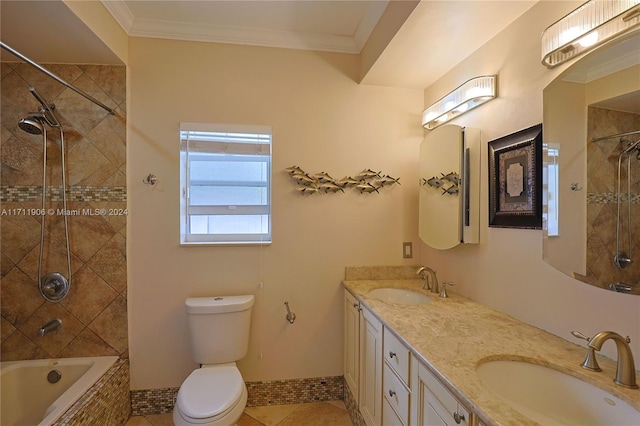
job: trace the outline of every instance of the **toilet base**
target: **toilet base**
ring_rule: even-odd
[[[235,425],[242,415],[246,406],[248,396],[246,386],[245,384],[242,391],[241,397],[237,404],[224,416],[216,419],[216,420],[208,422],[204,420],[201,422],[191,422],[187,420],[181,415],[177,400],[173,410],[173,421],[176,426],[231,426]]]

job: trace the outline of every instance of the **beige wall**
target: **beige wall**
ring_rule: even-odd
[[[279,49],[131,38],[129,46],[130,99],[129,110],[129,263],[130,275],[129,294],[131,378],[132,390],[179,386],[192,369],[183,303],[186,297],[250,293],[256,295],[249,354],[239,365],[246,381],[342,375],[342,281],[345,266],[416,264],[420,256],[405,261],[402,257],[402,241],[412,241],[419,248],[417,235],[418,153],[422,135],[420,116],[423,106],[423,91],[361,86],[354,82],[358,74],[358,57]],[[262,247],[179,247],[179,121],[269,125],[273,127],[273,245]],[[382,190],[380,194],[337,193],[301,197],[284,169],[295,164],[311,173],[326,172],[338,179],[371,168],[401,179],[401,184]],[[298,316],[293,326],[286,322],[284,300]],[[141,180],[151,172],[159,177],[156,187],[145,186]]]
[[[542,91],[566,66],[553,70],[548,70],[540,64],[540,35],[546,27],[579,5],[582,2],[540,2],[499,35],[457,66],[435,84],[425,90],[425,105],[430,104],[472,76],[494,73],[499,74],[499,98],[459,118],[455,124],[481,128],[483,132],[483,165],[481,189],[481,244],[477,246],[461,247],[441,252],[422,246],[423,263],[437,268],[441,280],[450,280],[457,283],[456,291],[571,341],[576,341],[570,334],[570,330],[579,330],[588,335],[608,329],[630,336],[636,360],[640,358],[640,297],[617,294],[581,283],[554,270],[542,260],[542,231],[488,228],[487,181],[487,153],[486,142],[538,123],[542,122]],[[607,354],[616,353],[613,344],[608,344],[603,348]]]

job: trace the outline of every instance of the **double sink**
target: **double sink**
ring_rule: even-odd
[[[514,409],[537,423],[544,425],[571,424],[576,425],[640,425],[640,412],[631,405],[596,386],[553,368],[525,361],[500,359],[502,360],[481,360],[476,367],[476,374],[484,385],[494,394]],[[367,295],[386,303],[405,305],[417,305],[426,304],[432,301],[431,297],[418,291],[392,287],[384,287],[371,290]]]

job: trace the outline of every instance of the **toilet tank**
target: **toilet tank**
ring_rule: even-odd
[[[254,295],[242,295],[240,296],[206,297],[188,298],[185,302],[188,319],[188,323],[193,361],[204,365],[234,362],[246,356],[249,341],[251,314],[251,309],[254,303]]]

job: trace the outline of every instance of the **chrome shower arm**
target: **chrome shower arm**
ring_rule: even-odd
[[[0,41],[0,46],[15,56],[19,58],[55,80],[60,83],[84,97],[107,111],[112,115],[114,115],[115,111],[85,92],[69,83],[64,80],[53,73],[4,43]]]

